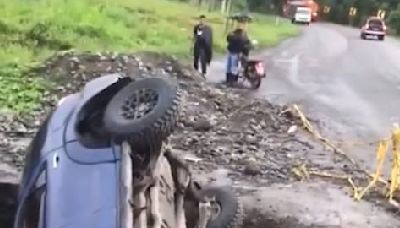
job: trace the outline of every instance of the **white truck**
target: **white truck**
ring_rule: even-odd
[[[293,24],[297,23],[308,24],[308,25],[311,23],[312,19],[312,9],[309,7],[297,7],[295,13],[293,14],[292,21]]]

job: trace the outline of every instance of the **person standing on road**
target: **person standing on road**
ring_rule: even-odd
[[[210,65],[212,57],[212,51],[213,39],[212,30],[210,26],[206,24],[206,16],[202,14],[199,18],[199,23],[194,26],[193,35],[193,47],[194,63],[194,67],[198,72],[199,68],[199,62],[201,66],[201,72],[204,76],[207,71],[207,66]]]
[[[244,57],[248,57],[250,51],[251,43],[247,34],[247,23],[249,18],[245,16],[237,18],[238,22],[235,30],[228,34],[227,38],[228,46],[227,44],[228,55],[227,60],[226,83],[230,86],[238,81],[239,73],[239,64]]]

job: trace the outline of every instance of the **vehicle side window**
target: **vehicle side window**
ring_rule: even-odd
[[[36,189],[27,200],[26,205],[26,212],[24,220],[25,224],[25,228],[39,228],[40,219],[41,205],[42,200],[41,200],[44,195],[44,191],[41,189]]]
[[[45,142],[47,131],[48,124],[52,115],[52,113],[48,115],[48,116],[43,123],[39,129],[39,130],[32,141],[31,142],[27,150],[27,152],[25,160],[25,166],[23,171],[23,175],[21,183],[22,186],[25,186],[26,183],[28,178],[32,171],[36,168],[40,161],[40,158],[41,150]]]
[[[43,171],[37,180],[33,190],[28,197],[23,203],[23,205],[18,206],[23,208],[19,218],[16,218],[20,226],[17,228],[44,228],[44,215],[45,208],[46,185],[44,181],[45,179],[45,171]]]

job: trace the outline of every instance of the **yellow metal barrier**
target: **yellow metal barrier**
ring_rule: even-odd
[[[315,130],[311,124],[300,109],[298,105],[294,104],[293,107],[294,111],[296,112],[300,119],[303,125],[303,128],[307,130],[309,132],[315,137],[321,141],[328,147],[334,150],[335,153],[339,154],[344,157],[350,162],[358,167],[358,165],[354,160],[347,156],[347,154],[337,147],[327,139],[321,136],[319,132]]]
[[[393,129],[392,134],[392,150],[393,154],[392,167],[390,177],[391,183],[390,181],[389,200],[393,202],[393,195],[396,190],[399,189],[400,177],[399,169],[400,165],[400,147],[399,149],[400,143],[400,129],[398,125],[396,124]]]
[[[360,201],[363,197],[371,188],[376,187],[377,183],[383,184],[388,190],[386,197],[389,197],[389,202],[397,206],[400,206],[394,199],[394,193],[398,190],[400,190],[400,128],[398,124],[395,124],[390,138],[368,143],[369,144],[378,143],[376,151],[376,168],[374,174],[370,175],[367,171],[362,171],[371,179],[365,188],[359,188],[354,183],[352,177],[348,176],[343,176],[331,174],[325,172],[313,171],[308,171],[304,165],[294,169],[293,172],[302,180],[307,179],[312,175],[314,176],[327,177],[345,180],[350,183],[353,189],[353,198]],[[343,156],[360,170],[361,170],[356,162],[350,158],[346,154],[327,139],[323,137],[316,131],[300,109],[298,105],[293,105],[293,111],[297,114],[303,125],[302,127],[327,146],[334,150],[334,152]],[[381,176],[384,163],[390,143],[391,143],[392,147],[393,158],[390,176],[390,182],[383,180]]]
[[[381,174],[388,147],[388,141],[386,140],[384,140],[379,143],[376,153],[376,157],[377,167],[375,172],[372,177],[372,179],[366,187],[359,193],[355,199],[359,200],[363,199],[362,198],[371,188],[376,186],[377,181],[381,178]]]

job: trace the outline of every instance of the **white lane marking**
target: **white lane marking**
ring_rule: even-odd
[[[296,64],[297,58],[298,57],[294,56],[290,58],[281,58],[275,59],[272,61],[276,64],[285,64],[283,63],[290,64]],[[304,59],[298,60],[302,62],[309,67],[318,67],[321,65],[319,60],[315,58],[308,58]],[[399,88],[400,90],[400,87]]]
[[[299,75],[299,70],[300,66],[299,62],[300,58],[300,54],[297,54],[292,57],[288,58],[273,59],[273,61],[274,65],[278,67],[281,65],[288,71],[287,74],[288,79],[293,83],[299,83],[298,77]]]
[[[308,57],[305,61],[305,64],[309,67],[319,67],[320,65],[320,61],[318,59],[310,57],[309,59]]]
[[[298,54],[294,56],[293,56],[291,65],[290,66],[289,71],[289,75],[288,75],[292,82],[299,83],[298,77],[299,75],[299,66],[300,68],[299,60],[299,56]]]
[[[274,59],[273,62],[277,64],[282,63],[292,63],[293,61],[293,59],[291,58],[287,59]]]

